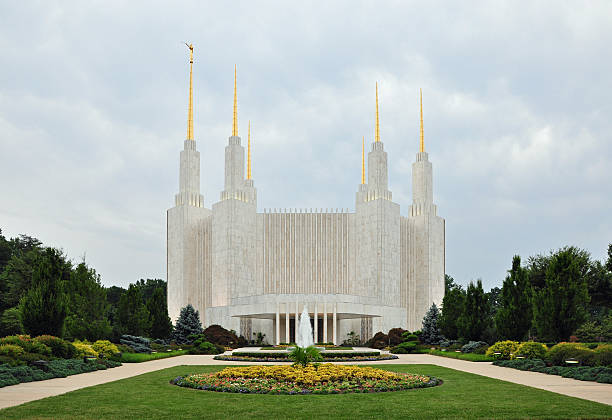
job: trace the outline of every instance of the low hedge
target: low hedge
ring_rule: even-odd
[[[512,368],[520,370],[537,372],[561,376],[566,378],[570,378],[585,381],[592,381],[602,383],[612,383],[612,368],[600,366],[599,367],[579,366],[547,366],[543,360],[537,359],[519,359],[517,360],[498,360],[493,362],[494,365]]]
[[[274,354],[261,352],[262,353],[247,353],[253,355],[251,356],[219,355],[212,358],[216,360],[232,361],[249,362],[292,362],[288,357],[284,358],[278,357]],[[351,353],[345,353],[336,357],[327,358],[324,352],[322,354],[323,358],[322,362],[352,362],[373,361],[398,359],[398,356],[385,354],[386,355],[351,356]]]
[[[82,359],[58,359],[49,361],[45,369],[34,366],[10,366],[6,364],[0,365],[0,388],[24,382],[29,382],[50,379],[60,377],[66,377],[72,375],[121,366],[120,362],[104,359],[98,359],[91,361],[85,361]]]
[[[342,352],[324,351],[320,353],[324,359],[328,359],[352,357],[372,357],[381,355],[379,351],[350,352]],[[243,357],[264,358],[283,359],[288,359],[290,353],[282,352],[274,352],[233,352],[231,356]]]

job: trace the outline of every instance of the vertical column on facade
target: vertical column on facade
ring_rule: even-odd
[[[280,304],[281,303],[277,302],[276,309],[276,316],[275,335],[275,341],[276,345],[280,345]]]
[[[298,330],[299,320],[299,312],[298,301],[296,297],[295,312],[295,320],[294,337],[294,341],[297,345]]]
[[[328,302],[324,301],[323,306],[324,306],[323,319],[323,333],[324,337],[323,338],[323,342],[326,343],[328,339],[327,332],[327,303]]]
[[[333,308],[333,322],[332,337],[332,341],[334,345],[337,345],[337,304],[335,301]]]
[[[315,300],[314,307],[314,340],[315,344],[317,343],[318,339],[318,306],[316,301]]]
[[[287,343],[291,343],[290,336],[290,319],[289,308],[289,304],[287,301],[285,304],[285,339]]]

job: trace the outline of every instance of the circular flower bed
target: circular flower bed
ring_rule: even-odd
[[[320,394],[363,393],[397,391],[434,386],[440,384],[440,380],[432,377],[413,374],[398,373],[370,367],[346,366],[326,364],[302,367],[286,366],[263,366],[229,367],[213,374],[197,374],[174,379],[170,382],[182,387],[221,392],[268,394]]]

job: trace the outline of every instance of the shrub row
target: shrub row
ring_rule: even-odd
[[[498,360],[493,363],[494,365],[522,370],[531,371],[561,376],[566,378],[570,378],[585,381],[593,381],[603,383],[612,383],[612,368],[600,366],[599,367],[579,366],[547,366],[543,360],[537,359],[521,359],[517,360]]]
[[[13,385],[24,382],[29,382],[43,380],[60,377],[66,377],[72,375],[120,366],[122,364],[111,360],[99,359],[92,361],[85,361],[82,359],[60,359],[49,361],[45,369],[33,366],[10,366],[6,364],[0,365],[0,388],[6,386]]]
[[[320,354],[326,359],[342,358],[351,357],[374,357],[380,355],[380,351],[348,352],[340,352],[324,351]],[[283,353],[277,352],[233,352],[231,356],[244,357],[262,358],[275,359],[288,359],[289,354],[284,352]]]
[[[581,343],[559,343],[553,346],[548,350],[543,343],[529,342],[520,343],[508,340],[495,343],[487,350],[486,355],[498,360],[510,360],[518,357],[530,359],[541,359],[550,361],[553,365],[560,366],[565,365],[567,360],[573,359],[582,365],[595,367],[596,366],[612,366],[612,345],[608,344],[600,344],[596,348],[592,349]]]
[[[283,359],[275,356],[270,353],[265,353],[247,353],[254,356],[236,356],[235,353],[231,355],[220,355],[214,356],[214,360],[236,361],[259,362],[291,361],[287,358]],[[398,359],[398,356],[386,354],[384,355],[380,355],[354,356],[350,353],[349,354],[345,353],[336,357],[327,358],[326,353],[322,353],[323,362],[350,362],[373,361]],[[247,352],[238,352],[242,354]]]

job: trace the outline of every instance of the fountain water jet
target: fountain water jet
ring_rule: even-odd
[[[299,320],[299,325],[297,331],[296,342],[297,346],[305,348],[314,345],[313,333],[312,328],[310,322],[310,317],[305,306]]]

